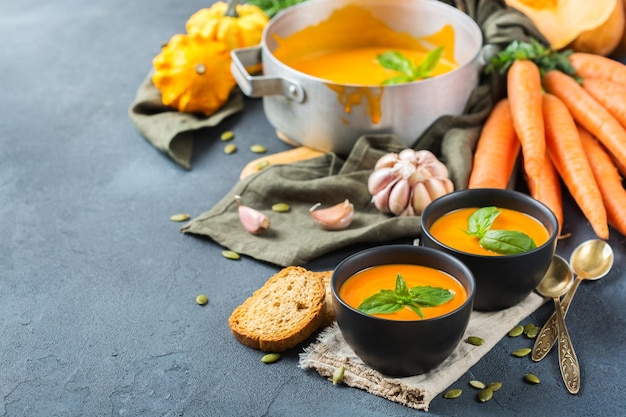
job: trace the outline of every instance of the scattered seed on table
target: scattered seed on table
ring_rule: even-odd
[[[259,144],[255,144],[250,147],[250,150],[254,153],[266,153],[267,151],[267,150],[264,146]]]
[[[466,342],[475,346],[479,346],[483,344],[484,342],[485,341],[481,338],[476,336],[469,336],[466,340]]]
[[[487,387],[489,388],[494,392],[498,391],[502,386],[502,382],[491,382]]]
[[[477,389],[482,389],[486,388],[486,386],[483,382],[476,380],[470,380],[469,382],[470,386],[471,386]]]
[[[540,330],[540,328],[534,325],[528,329],[525,333],[528,338],[532,339],[536,338]]]
[[[272,211],[282,213],[287,212],[290,210],[290,206],[288,204],[284,203],[276,203],[271,206]]]
[[[509,331],[508,336],[511,337],[517,337],[524,333],[524,326],[520,325],[517,325]]]
[[[343,381],[345,371],[345,367],[343,365],[337,368],[336,368],[334,372],[332,377],[332,381],[333,385],[337,385]]]
[[[480,402],[486,402],[492,399],[493,395],[493,392],[491,388],[488,387],[483,389],[478,393],[478,398]]]
[[[540,382],[539,378],[535,375],[530,373],[524,376],[525,381],[526,381],[533,384],[539,384]]]
[[[263,169],[267,168],[270,164],[270,162],[266,160],[259,162],[256,166],[257,171],[263,170]]]
[[[228,141],[233,139],[234,137],[234,132],[232,131],[226,131],[222,133],[220,137],[221,141]]]
[[[261,358],[261,362],[268,364],[271,363],[278,361],[280,358],[280,354],[276,353],[268,353]]]
[[[512,352],[512,356],[521,357],[527,356],[532,350],[533,349],[527,348],[520,348],[522,349],[518,349]]]
[[[208,298],[205,294],[201,294],[196,297],[196,303],[200,305],[206,305],[208,302]]]
[[[174,222],[182,222],[188,220],[190,217],[190,215],[186,213],[178,213],[180,214],[175,214],[171,216],[170,215],[170,220]]]
[[[234,144],[229,144],[224,147],[224,152],[227,154],[231,154],[237,151],[237,146]]]
[[[446,391],[443,396],[447,399],[452,399],[457,398],[462,395],[462,390],[460,389],[451,389],[447,391]]]
[[[222,251],[222,256],[228,259],[234,260],[238,260],[240,259],[240,255],[237,253],[231,250],[226,250]]]

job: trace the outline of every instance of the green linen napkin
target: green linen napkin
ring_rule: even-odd
[[[186,169],[190,169],[190,164],[193,146],[194,134],[199,129],[216,126],[225,118],[244,109],[243,95],[238,88],[233,89],[228,101],[216,112],[210,116],[205,116],[200,114],[179,112],[172,108],[164,105],[159,91],[152,82],[153,71],[150,71],[138,89],[136,96],[128,111],[130,119],[140,133],[157,149],[167,154],[177,163]]]
[[[288,165],[271,166],[237,183],[231,191],[210,210],[195,218],[182,228],[182,232],[208,236],[225,247],[245,255],[282,266],[303,265],[315,258],[340,248],[359,243],[379,243],[408,238],[416,238],[420,235],[419,217],[396,217],[379,213],[372,203],[367,187],[367,180],[377,159],[385,153],[407,148],[393,135],[373,135],[360,138],[345,161],[335,154],[327,154],[317,158]],[[471,169],[473,153],[482,125],[496,101],[504,95],[503,80],[497,75],[483,76],[479,85],[473,92],[462,115],[440,117],[416,142],[413,149],[428,149],[447,165],[456,189],[466,188]],[[486,0],[480,1],[469,0],[452,2],[478,22],[483,32],[486,43],[502,49],[513,40],[543,39],[532,23],[523,15],[506,7],[503,1]],[[347,198],[355,205],[355,215],[352,225],[344,230],[334,231],[321,230],[312,220],[308,209],[318,201],[324,208],[341,202]],[[271,220],[270,230],[260,235],[252,235],[243,228],[239,219],[234,195],[240,195],[242,203],[265,213]],[[290,203],[291,209],[288,213],[273,213],[270,208],[276,202]]]

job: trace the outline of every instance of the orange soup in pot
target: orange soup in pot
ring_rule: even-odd
[[[434,222],[429,229],[430,234],[438,241],[454,249],[464,252],[478,255],[497,256],[504,256],[481,246],[479,242],[480,239],[467,233],[469,217],[479,208],[474,207],[455,210],[445,214]],[[516,210],[504,208],[500,208],[501,212],[495,219],[491,229],[500,230],[518,231],[524,233],[532,239],[537,248],[547,242],[550,236],[548,231],[544,225],[533,217],[529,215]]]
[[[384,68],[377,60],[378,55],[391,51],[399,52],[418,66],[424,60],[428,53],[439,46],[443,47],[443,55],[429,76],[440,75],[458,67],[454,57],[454,46],[455,36],[454,29],[448,25],[443,26],[439,31],[428,36],[417,38],[407,33],[397,32],[368,11],[356,5],[349,5],[335,11],[325,20],[316,25],[310,26],[283,38],[276,38],[279,47],[272,53],[282,62],[303,73],[339,84],[370,86],[379,86],[386,80],[398,75],[397,71]]]
[[[434,268],[419,265],[405,264],[388,264],[384,265],[377,265],[358,272],[346,280],[339,290],[339,297],[347,304],[356,309],[362,304],[365,299],[383,290],[394,290],[396,285],[396,279],[399,273],[409,289],[418,286],[424,286],[437,287],[448,290],[453,293],[453,297],[443,304],[433,307],[421,307],[423,319],[432,318],[448,314],[463,305],[467,299],[467,292],[462,284],[450,274]],[[392,313],[378,314],[371,314],[377,317],[393,320],[418,320],[422,319],[416,312],[405,306],[400,310]]]

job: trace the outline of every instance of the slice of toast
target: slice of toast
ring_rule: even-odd
[[[322,322],[321,327],[325,327],[330,325],[335,319],[332,297],[332,293],[330,285],[330,281],[333,271],[332,269],[327,271],[311,272],[315,275],[321,280],[325,288],[325,296],[323,309],[324,315],[324,319]]]
[[[229,319],[229,326],[235,338],[244,345],[266,352],[281,352],[302,342],[320,327],[325,317],[323,308],[326,294],[325,286],[320,278],[310,271],[302,267],[290,266],[283,269],[273,276],[260,288],[233,311]]]

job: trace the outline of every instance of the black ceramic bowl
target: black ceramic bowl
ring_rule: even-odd
[[[557,244],[558,225],[556,217],[547,206],[527,195],[513,190],[489,189],[467,189],[453,192],[435,200],[426,207],[421,217],[421,244],[426,247],[433,248],[456,257],[468,266],[473,273],[476,281],[476,291],[474,306],[475,310],[491,311],[504,309],[518,304],[532,292],[543,277],[549,266]],[[476,255],[454,249],[436,240],[430,233],[430,228],[435,221],[448,212],[463,208],[489,206],[512,209],[528,214],[543,224],[550,236],[546,243],[530,251],[518,254],[498,256]]]
[[[469,322],[475,289],[475,282],[471,271],[458,260],[440,251],[406,244],[381,246],[359,252],[343,260],[335,269],[331,278],[331,288],[333,296],[333,306],[337,322],[344,338],[353,351],[370,367],[386,375],[398,377],[422,374],[436,367],[450,355],[460,342]],[[457,279],[467,291],[468,299],[460,307],[448,314],[434,318],[403,321],[380,318],[363,313],[345,303],[339,296],[339,291],[344,282],[356,273],[373,266],[398,263],[421,265],[438,269],[449,274]]]

